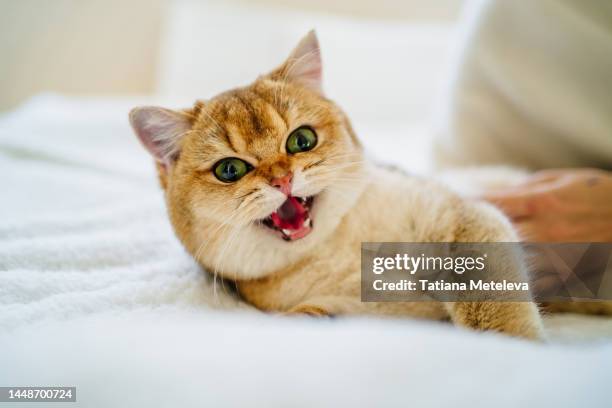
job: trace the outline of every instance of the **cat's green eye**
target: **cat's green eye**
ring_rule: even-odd
[[[251,170],[251,166],[243,160],[236,158],[227,158],[219,161],[214,167],[214,173],[217,178],[222,181],[228,183],[234,182],[238,180]]]
[[[313,129],[304,126],[297,129],[292,132],[288,138],[286,144],[286,148],[287,152],[293,154],[308,151],[314,148],[317,143],[317,136]]]

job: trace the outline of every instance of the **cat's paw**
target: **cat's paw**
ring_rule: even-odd
[[[519,319],[513,322],[508,322],[497,330],[499,332],[511,336],[539,342],[545,341],[544,335],[541,323],[537,320],[528,318],[523,320]]]
[[[544,334],[541,319],[535,304],[527,302],[458,302],[453,304],[452,317],[453,322],[457,325],[482,331],[493,331],[511,336],[536,341],[544,341]]]
[[[306,304],[299,305],[295,306],[285,313],[285,315],[304,315],[314,317],[331,317],[331,315],[328,311],[323,308],[319,306],[312,305]]]

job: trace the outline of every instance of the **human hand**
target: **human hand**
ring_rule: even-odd
[[[517,186],[487,192],[484,198],[502,210],[511,220],[518,230],[523,241],[540,242],[612,242],[612,173],[594,169],[556,169],[536,172],[524,182]]]

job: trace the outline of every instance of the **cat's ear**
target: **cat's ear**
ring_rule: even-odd
[[[311,30],[307,35],[303,37],[284,64],[269,75],[273,78],[297,82],[306,87],[322,93],[322,64],[318,39],[314,30]]]
[[[193,124],[193,117],[186,112],[175,111],[159,107],[147,106],[134,108],[130,112],[129,117],[131,125],[135,133],[141,142],[145,147],[155,158],[159,162],[167,167],[175,161],[178,156],[180,148],[179,140],[191,129]]]

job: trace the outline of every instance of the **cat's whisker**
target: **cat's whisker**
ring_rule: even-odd
[[[348,155],[343,157],[342,156],[336,157],[326,157],[325,163],[331,165],[339,165],[357,163],[363,164],[365,162],[361,159],[355,157],[351,155]],[[347,159],[351,159],[352,160],[347,160]]]
[[[313,181],[319,181],[323,182],[334,181],[345,181],[352,182],[350,181],[360,182],[364,179],[358,175],[354,176],[348,175],[342,175],[335,172],[330,173],[314,174],[305,177],[307,183]]]
[[[359,180],[363,179],[363,176],[360,174],[351,174],[343,173],[338,170],[322,171],[313,172],[309,174],[305,175],[305,178],[310,179],[316,179],[323,180],[327,178],[336,179],[341,178]]]
[[[216,288],[216,281],[218,276],[219,270],[219,262],[223,257],[225,252],[225,248],[226,248],[230,239],[229,238],[224,240],[226,244],[221,251],[217,253],[215,264],[212,272],[213,274],[213,292],[215,296],[217,295]],[[223,235],[225,235],[225,229],[232,227],[231,231],[229,234],[230,238],[234,236],[237,230],[239,230],[241,226],[239,225],[225,223],[221,225],[222,229],[219,232],[223,231]]]
[[[219,225],[211,232],[206,235],[210,238],[208,240],[204,240],[202,244],[198,248],[194,256],[198,261],[203,252],[207,249],[209,244],[213,241],[212,237],[219,235],[227,228],[233,225],[232,223],[239,214],[239,209],[234,209],[226,218],[226,220],[218,223]]]
[[[214,279],[213,288],[213,292],[216,297],[216,293],[217,295],[216,288],[216,280],[219,274],[220,268],[224,258],[226,249],[230,246],[236,234],[239,229],[238,227],[234,227],[231,231],[229,235],[230,235],[228,239],[226,239],[225,244],[223,248],[217,255],[213,272]]]
[[[213,270],[213,293],[217,296],[217,288],[216,284],[217,278],[219,274],[220,268],[224,265],[219,265],[219,262],[223,262],[225,254],[225,250],[228,246],[227,243],[223,250],[218,254],[217,261],[215,262],[215,266]],[[235,226],[230,234],[230,238],[227,239],[226,242],[231,242],[236,234],[236,231],[239,229]],[[223,289],[225,290],[225,285],[222,284]],[[222,280],[221,282],[223,282],[223,278]]]
[[[213,241],[211,240],[204,240],[197,250],[194,256],[195,259],[199,261],[200,254],[204,251],[203,247],[207,247],[209,243]],[[214,271],[212,274],[213,284],[213,299],[217,302],[218,302],[217,287],[217,275]],[[228,225],[226,224],[222,224],[217,230],[221,229],[221,231],[228,227]],[[210,273],[211,271],[209,270],[206,272]]]
[[[256,193],[257,192],[261,190],[259,188],[255,188],[242,195],[237,197],[238,200],[243,199],[247,197],[252,194]]]
[[[354,174],[344,173],[340,170],[331,170],[321,169],[318,171],[313,171],[304,174],[304,178],[308,179],[312,179],[317,178],[315,179],[336,178],[340,177],[356,179],[358,180],[362,178],[360,174]]]
[[[236,208],[236,210],[239,210],[247,206],[251,203],[258,200],[259,198],[264,197],[265,193],[260,193],[255,195],[251,195],[245,199],[240,202]]]
[[[332,178],[336,178],[341,177],[354,179],[358,180],[363,178],[363,174],[361,171],[355,172],[349,172],[347,167],[333,168],[325,168],[321,168],[313,169],[309,171],[303,173],[304,178],[309,179],[317,178],[322,179],[327,177]]]
[[[354,153],[344,153],[342,154],[333,154],[326,156],[326,159],[330,161],[337,159],[344,159],[349,158],[354,159],[358,159],[361,157],[360,156]],[[363,162],[363,159],[359,159],[362,160]]]
[[[224,271],[223,268],[226,257],[225,256],[226,251],[232,247],[237,237],[243,226],[238,222],[234,227],[229,234],[229,237],[225,240],[225,244],[221,251],[217,253],[214,270],[213,273],[215,281],[219,271]],[[243,219],[249,219],[252,211],[248,210],[243,212],[240,216]],[[214,282],[213,285],[213,291],[216,296],[216,287]]]
[[[344,168],[354,166],[362,165],[363,161],[340,162],[336,163],[332,162],[329,158],[325,158],[309,164],[303,167],[301,171],[305,172],[311,169],[316,169],[325,168],[323,169],[332,168]]]
[[[313,169],[308,172],[303,173],[309,176],[324,176],[337,174],[342,175],[353,176],[352,172],[345,171],[348,170],[358,165],[349,165],[351,166],[328,167],[324,167]],[[353,175],[357,177],[362,172],[356,171]],[[358,168],[354,169],[358,171]]]
[[[311,163],[306,165],[302,168],[302,171],[305,171],[309,169],[320,165],[324,163],[325,163],[326,159],[324,158]]]
[[[353,163],[357,162],[360,163],[364,163],[364,160],[362,158],[356,157],[353,155],[347,155],[343,156],[332,156],[326,157],[326,161],[331,164],[336,165],[344,164],[349,163]]]

